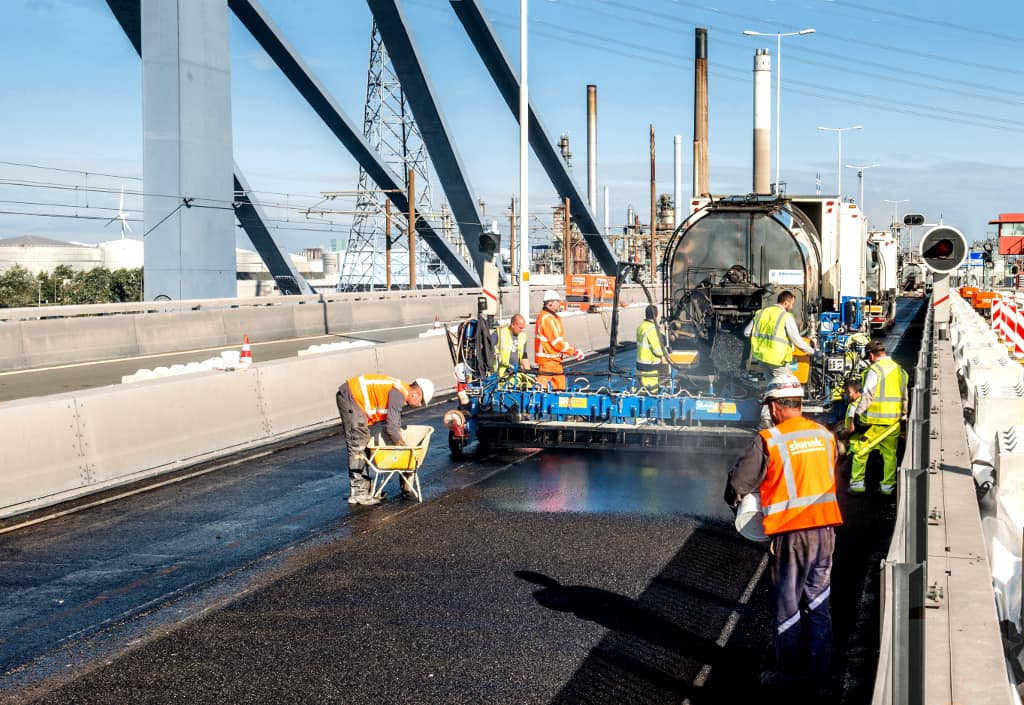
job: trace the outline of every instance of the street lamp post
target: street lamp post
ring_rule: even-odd
[[[861,165],[846,165],[847,168],[856,169],[860,184],[859,191],[859,198],[858,205],[861,210],[862,216],[867,223],[867,216],[864,201],[864,194],[863,173],[866,169],[875,168],[881,166],[879,163],[871,163],[873,164]]]
[[[840,203],[842,203],[841,174],[842,164],[842,134],[844,131],[859,130],[863,128],[860,124],[853,126],[832,128],[834,127],[824,127],[820,126],[816,129],[823,131],[831,131],[836,132],[838,139],[837,177],[837,193]]]
[[[898,205],[901,203],[906,203],[910,202],[909,199],[900,199],[898,200],[884,199],[884,202],[893,204],[893,213],[891,229],[895,232],[898,227]],[[901,236],[900,248],[902,248],[903,245]]]
[[[781,39],[785,36],[807,35],[815,32],[815,28],[807,28],[795,32],[781,33],[764,33],[751,30],[744,30],[743,34],[747,36],[776,36],[777,40],[776,71],[776,122],[775,126],[776,134],[776,170],[775,187],[776,193],[780,193],[780,153],[781,113],[780,109],[781,99]]]

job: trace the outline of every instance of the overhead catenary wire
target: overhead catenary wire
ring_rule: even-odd
[[[945,106],[934,106],[916,103],[917,108],[895,106],[889,97],[848,92],[836,93],[834,87],[790,80],[787,84],[787,91],[831,101],[858,105],[937,121],[968,125],[989,129],[1017,133],[1024,131],[1024,122],[1016,122],[963,111],[951,111]],[[536,28],[532,33],[556,39],[560,42],[633,58],[662,66],[692,68],[692,61],[666,51],[622,41],[616,38],[580,31],[568,36],[563,32],[550,32]],[[719,79],[749,84],[748,71],[713,63],[711,67]],[[667,60],[619,50],[616,46],[627,46],[640,50],[669,56]],[[594,37],[603,43],[594,45],[577,39],[580,35]],[[495,20],[494,24],[505,27],[513,26],[501,20]],[[790,87],[798,83],[807,87],[803,89]]]

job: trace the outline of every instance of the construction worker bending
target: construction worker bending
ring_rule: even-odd
[[[656,324],[658,311],[656,306],[648,305],[645,310],[645,320],[641,322],[636,331],[637,348],[636,359],[636,369],[640,385],[646,390],[656,392],[660,385],[660,374],[668,364],[662,344],[660,335]]]
[[[496,371],[499,382],[505,381],[516,386],[524,386],[526,379],[524,375],[519,374],[521,370],[530,370],[530,364],[526,351],[527,337],[525,332],[526,320],[522,315],[516,314],[511,317],[509,325],[498,328],[496,351]]]
[[[816,350],[806,343],[800,333],[791,310],[795,302],[795,294],[785,289],[778,295],[776,304],[763,308],[756,313],[743,333],[751,338],[751,357],[758,364],[762,377],[763,388],[767,388],[775,377],[791,375],[789,365],[792,360],[794,347],[809,355],[816,355]],[[765,428],[771,424],[766,408],[762,406],[760,427]]]
[[[725,500],[734,510],[745,495],[759,491],[764,530],[770,541],[770,573],[774,588],[774,610],[776,670],[762,674],[762,684],[794,690],[807,683],[818,697],[827,696],[830,688],[832,627],[829,603],[832,560],[835,543],[835,526],[842,524],[835,483],[836,444],[830,430],[802,416],[803,388],[793,375],[774,378],[762,399],[775,425],[759,432],[744,455],[732,466],[725,491]],[[796,697],[807,693],[791,692],[793,702],[805,702]]]
[[[349,504],[366,505],[379,504],[380,498],[370,496],[371,482],[365,456],[365,450],[370,440],[370,427],[379,422],[385,422],[384,433],[390,445],[406,445],[402,433],[402,413],[405,406],[419,407],[429,403],[434,391],[433,382],[426,378],[419,378],[408,384],[389,376],[377,374],[369,374],[349,379],[338,388],[336,398],[347,449],[350,486]],[[415,496],[403,480],[402,497],[409,498]]]
[[[854,414],[858,425],[867,428],[850,439],[850,450],[852,455],[849,491],[856,494],[865,493],[865,480],[867,460],[873,445],[880,452],[883,462],[883,476],[878,490],[884,495],[890,495],[895,491],[899,432],[898,426],[908,411],[907,391],[908,375],[895,361],[889,358],[881,341],[873,340],[867,344],[865,351],[871,364],[864,374],[860,396]]]
[[[558,313],[562,299],[555,290],[546,290],[543,299],[543,308],[536,317],[535,332],[535,357],[539,370],[536,382],[540,387],[555,390],[566,390],[566,381],[562,362],[563,358],[584,359],[584,353],[567,342],[564,337],[564,328]]]

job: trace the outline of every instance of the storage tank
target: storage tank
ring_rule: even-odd
[[[663,291],[673,348],[696,348],[717,374],[743,369],[746,359],[747,340],[742,331],[758,310],[774,302],[781,291],[789,289],[796,297],[792,312],[802,332],[810,334],[821,308],[821,262],[817,231],[804,213],[785,199],[755,197],[716,200],[698,210],[676,230],[667,247],[668,272]]]

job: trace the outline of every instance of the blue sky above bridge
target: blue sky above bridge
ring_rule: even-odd
[[[530,95],[552,137],[569,134],[576,180],[586,190],[586,84],[598,85],[598,170],[600,187],[610,187],[610,226],[621,229],[630,204],[648,219],[648,125],[656,126],[658,192],[672,192],[674,134],[683,136],[684,197],[690,193],[694,26],[708,27],[710,120],[710,186],[715,193],[745,193],[751,189],[752,71],[754,49],[767,47],[775,63],[776,38],[743,36],[741,31],[789,32],[813,26],[816,34],[782,39],[781,172],[789,193],[813,193],[819,173],[824,194],[836,192],[837,136],[816,127],[864,126],[843,135],[843,164],[881,164],[865,172],[864,191],[868,216],[875,227],[887,227],[897,199],[900,214],[912,209],[960,228],[971,240],[992,231],[986,222],[1002,211],[1019,211],[1024,170],[1024,114],[1021,95],[1024,3],[897,2],[838,0],[715,0],[530,0]],[[141,65],[103,0],[10,0],[0,32],[0,95],[4,106],[0,150],[0,238],[31,234],[93,242],[119,237],[118,224],[103,225],[115,212],[123,184],[130,218],[141,219]],[[317,202],[319,192],[355,189],[359,168],[233,17],[231,35],[234,148],[237,163],[269,210],[277,237],[291,252],[346,236],[347,217],[307,218],[301,210]],[[446,0],[406,0],[403,5],[476,193],[506,233],[508,201],[518,188],[518,128]],[[263,0],[264,7],[353,120],[362,121],[371,15],[360,0]],[[512,61],[518,61],[518,1],[482,2]],[[536,160],[531,166],[531,211],[546,220],[557,199]],[[857,172],[843,168],[843,195],[858,198]],[[14,164],[61,168],[65,172]]]

